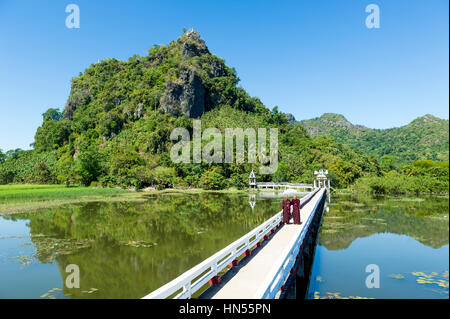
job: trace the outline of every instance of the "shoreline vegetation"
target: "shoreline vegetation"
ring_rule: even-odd
[[[69,187],[62,185],[18,184],[11,184],[9,185],[0,185],[0,215],[14,214],[63,205],[102,201],[143,201],[147,200],[146,195],[170,193],[201,193],[205,192],[224,193],[243,193],[247,191],[234,189],[216,190],[212,190],[175,188],[168,188],[159,190],[154,188],[149,188],[142,190],[125,189],[117,188],[96,187],[74,186]]]
[[[368,176],[357,179],[349,188],[354,192],[382,195],[395,195],[418,194],[444,194],[449,192],[449,166],[448,162],[434,162],[430,160],[423,160],[419,161],[414,161],[408,164],[403,165],[399,168],[392,167],[388,172],[384,172],[382,176]]]
[[[206,193],[210,192],[217,193],[239,193],[246,194],[257,193],[261,191],[249,189],[239,189],[233,188],[218,190],[208,190],[196,188],[172,188],[158,189],[151,187],[142,190],[116,188],[98,187],[51,185],[27,184],[10,184],[8,185],[0,185],[0,215],[9,215],[64,205],[103,201],[146,201],[148,195],[157,194],[171,194],[175,193],[186,194]],[[365,178],[357,181],[352,187],[341,189],[332,189],[333,192],[342,194],[347,193],[371,195],[384,195],[388,196],[411,195],[443,195],[448,197],[449,193],[448,188],[438,192],[420,192],[417,187],[420,179],[414,178],[412,182],[408,182],[404,177],[399,177],[393,180],[382,177],[378,178]]]
[[[0,185],[0,215],[7,214],[14,214],[34,210],[52,207],[67,204],[72,204],[95,201],[138,200],[137,196],[131,192],[126,190],[111,188],[98,188],[77,186],[67,187],[63,185],[39,185],[25,184],[21,185],[15,184],[9,185]]]

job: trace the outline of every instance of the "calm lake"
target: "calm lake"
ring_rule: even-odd
[[[146,202],[96,202],[57,207],[30,213],[0,216],[0,298],[141,298],[204,260],[265,221],[279,211],[279,199],[259,198],[253,210],[249,202],[249,195],[242,194],[209,193],[187,194],[174,193],[146,196]],[[71,264],[77,264],[80,270],[80,289],[68,289],[64,283],[70,272],[66,272],[66,267]]]
[[[279,198],[266,194],[259,196],[208,192],[196,194],[172,193],[146,195],[145,202],[100,202],[68,205],[26,213],[0,217],[0,298],[141,298],[205,259],[263,222],[279,210]],[[379,198],[342,196],[333,196],[324,216],[308,296],[312,298],[335,297],[408,298],[448,298],[449,206],[448,197]],[[367,264],[377,264],[380,270],[380,288],[366,289],[365,279],[369,274],[364,271]],[[65,267],[75,263],[80,269],[80,288],[66,288],[65,283],[68,274]]]
[[[325,212],[317,246],[308,294],[308,298],[444,298],[449,299],[449,198],[436,196],[430,197],[366,197],[346,195],[333,196]],[[379,288],[366,288],[366,278],[373,273],[373,269],[366,272],[366,266],[375,264],[379,270]]]

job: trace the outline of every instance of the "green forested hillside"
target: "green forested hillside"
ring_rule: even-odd
[[[269,110],[257,97],[252,97],[240,86],[236,71],[225,64],[224,60],[212,54],[197,32],[186,32],[178,39],[166,45],[152,47],[147,56],[133,56],[127,61],[108,59],[92,65],[72,80],[71,91],[66,104],[61,112],[59,108],[50,108],[43,115],[43,122],[36,132],[33,150],[23,151],[18,149],[0,153],[0,184],[16,183],[73,184],[132,187],[138,189],[150,186],[158,188],[177,187],[197,187],[206,189],[245,188],[248,184],[248,175],[253,168],[257,173],[260,163],[225,164],[197,163],[174,163],[168,155],[175,142],[170,139],[171,130],[178,127],[187,128],[192,137],[193,118],[202,120],[202,128],[215,127],[223,133],[225,128],[278,128],[279,156],[278,170],[273,174],[258,176],[259,181],[312,182],[315,170],[322,168],[328,169],[332,187],[347,187],[361,177],[371,178],[380,177],[393,170],[403,172],[388,159],[366,154],[362,151],[340,143],[335,142],[332,137],[320,136],[312,138],[305,128],[292,122],[292,117],[279,111],[277,107]],[[431,179],[442,179],[442,171],[440,167],[437,172],[433,170],[429,175]],[[413,129],[407,136],[418,133]],[[345,119],[341,118],[337,121],[345,124]]]
[[[238,84],[239,80],[234,69],[227,66],[222,59],[212,54],[198,34],[191,31],[167,45],[152,47],[147,56],[133,56],[127,61],[108,59],[92,65],[72,81],[71,91],[63,111],[56,108],[49,109],[43,115],[43,122],[36,133],[33,151],[12,150],[0,160],[0,183],[55,183],[135,187],[155,186],[159,188],[177,186],[188,186],[216,189],[228,187],[246,187],[250,171],[258,168],[258,164],[174,164],[168,155],[171,147],[170,133],[174,127],[185,127],[192,133],[192,118],[202,119],[202,128],[216,127],[222,130],[229,127],[254,128],[279,127],[279,165],[276,174],[257,177],[261,180],[312,182],[314,170],[325,166],[331,173],[334,185],[340,187],[348,185],[358,177],[381,174],[378,162],[375,158],[334,142],[327,138],[311,139],[303,127],[289,124],[287,116],[276,108],[272,110],[265,107],[258,98],[251,97]]]
[[[327,113],[318,118],[306,120],[300,122],[312,136],[332,136],[336,141],[361,150],[367,154],[374,154],[380,157],[386,155],[393,156],[398,163],[402,164],[417,160],[424,160],[445,161],[449,161],[449,121],[438,118],[428,114],[418,118],[406,125],[401,127],[388,129],[372,129],[359,125],[351,124],[343,115]]]

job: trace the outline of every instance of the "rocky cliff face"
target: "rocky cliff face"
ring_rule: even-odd
[[[77,87],[77,83],[72,83],[71,92],[70,94],[64,110],[64,116],[70,120],[74,119],[73,118],[73,113],[77,108],[77,107],[81,105],[85,105],[89,104],[92,98],[92,94],[90,92],[89,88]]]
[[[184,115],[188,117],[195,118],[200,116],[205,112],[206,96],[206,89],[201,78],[194,68],[189,66],[181,71],[177,79],[167,82],[165,87],[164,94],[160,99],[160,103],[164,111],[175,116]],[[205,43],[196,32],[190,31],[176,41],[180,47],[182,56],[189,58],[197,57],[210,53]]]
[[[213,108],[221,102],[220,97],[208,84],[209,80],[222,77],[226,74],[225,66],[223,62],[217,59],[208,59],[208,63],[203,70],[198,70],[198,67],[189,63],[180,73],[179,77],[166,83],[164,94],[160,99],[160,103],[164,111],[175,116],[184,115],[191,118],[200,117],[204,112]],[[190,31],[176,41],[177,45],[181,48],[181,55],[183,59],[188,61],[193,58],[200,58],[206,55],[210,56],[210,52],[205,43],[196,32]],[[202,73],[207,74],[202,79]]]
[[[192,69],[188,69],[181,74],[180,81],[172,81],[167,83],[164,94],[160,101],[162,107],[164,111],[176,116],[184,115],[188,117],[195,118],[201,116],[205,111],[205,94],[206,96],[205,88],[201,79]]]
[[[184,36],[179,38],[177,42],[182,48],[182,54],[190,57],[199,56],[205,54],[210,53],[206,45],[205,41],[200,38],[199,34],[193,31],[188,31]]]
[[[109,112],[114,111],[114,118],[122,116],[127,120],[137,119],[146,116],[148,110],[160,110],[175,116],[184,116],[196,118],[220,104],[233,104],[236,100],[229,100],[234,96],[226,96],[230,91],[230,87],[235,87],[238,80],[233,70],[227,67],[223,60],[211,54],[208,48],[197,32],[190,31],[185,33],[175,41],[166,46],[156,46],[150,50],[150,54],[146,57],[135,56],[124,62],[113,59],[108,59],[92,65],[85,72],[72,81],[71,92],[65,107],[64,114],[67,119],[72,120],[78,109],[86,110],[95,108],[99,111]]]
[[[288,121],[288,123],[293,124],[297,121],[296,120],[293,114],[289,113],[286,113],[286,117]]]

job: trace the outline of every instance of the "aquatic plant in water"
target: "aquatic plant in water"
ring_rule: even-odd
[[[58,255],[67,255],[72,254],[81,249],[87,248],[91,246],[93,240],[89,239],[58,238],[56,238],[40,234],[38,235],[32,235],[32,240],[36,247],[36,253],[35,257],[44,263],[51,263],[55,260]]]
[[[403,275],[399,274],[390,274],[389,277],[397,279],[404,279],[405,277]]]
[[[431,288],[431,291],[441,294],[448,294],[449,282],[448,270],[446,270],[441,273],[435,272],[426,273],[419,271],[408,273],[405,274],[413,277],[414,281],[418,284],[428,286],[426,287]],[[404,280],[405,276],[401,274],[392,274],[388,276],[391,278]]]
[[[412,275],[417,277],[416,282],[420,284],[427,284],[436,285],[443,288],[449,288],[449,284],[448,269],[440,274],[436,272],[432,272],[428,274],[427,274],[423,272],[412,272]],[[447,289],[447,293],[448,295],[448,291]]]
[[[314,299],[374,299],[376,298],[372,298],[357,296],[346,296],[348,297],[341,296],[339,292],[326,292],[326,295],[322,296],[320,294],[318,291],[315,291],[314,294]]]
[[[60,288],[53,288],[48,291],[40,296],[42,298],[57,299],[57,296],[62,294],[62,289]],[[58,294],[55,292],[59,292]]]
[[[137,240],[138,241],[133,241],[121,242],[121,244],[128,246],[130,246],[140,248],[140,247],[145,248],[149,248],[157,245],[157,243],[143,241]]]

